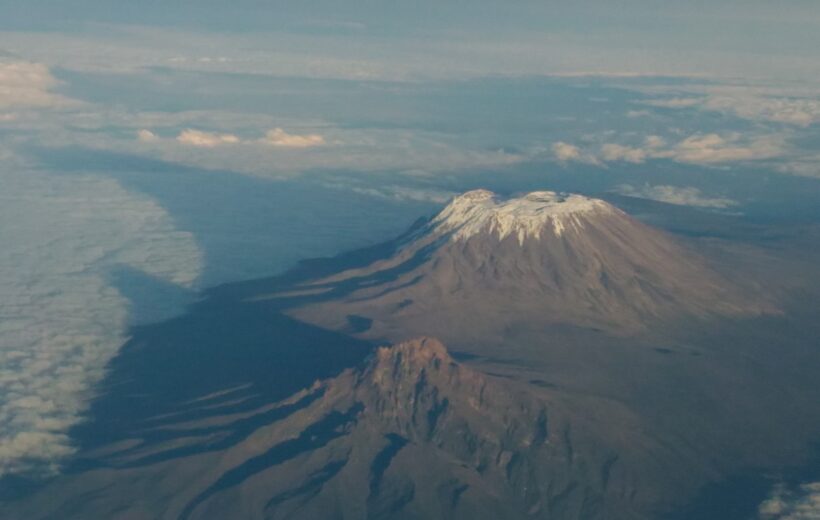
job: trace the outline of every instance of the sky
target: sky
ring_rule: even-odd
[[[621,195],[768,222],[816,222],[820,221],[820,6],[816,1],[727,0],[667,2],[640,0],[557,2],[476,0],[469,2],[212,1],[0,0],[0,310],[0,474],[55,472],[74,449],[67,432],[80,420],[107,363],[126,339],[129,326],[179,313],[205,287],[277,273],[301,259],[371,244],[398,234],[419,216],[431,214],[455,193],[480,186],[507,193],[537,189],[576,191],[598,196]],[[797,491],[774,490],[780,498],[814,492],[811,483]]]

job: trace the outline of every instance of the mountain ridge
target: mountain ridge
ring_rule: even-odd
[[[214,429],[212,419],[157,429],[175,434],[156,443],[139,439],[104,449],[95,469],[57,479],[42,491],[50,498],[13,504],[12,514],[35,519],[58,513],[65,519],[106,518],[196,520],[210,518],[406,518],[598,518],[620,512],[634,518],[642,517],[619,489],[608,487],[609,476],[619,471],[616,456],[599,445],[580,458],[576,451],[588,441],[569,430],[558,407],[553,408],[546,394],[537,395],[514,382],[484,374],[456,362],[437,339],[423,338],[379,348],[360,366],[319,382],[283,401],[259,410],[260,417],[270,417],[251,434],[220,451],[196,450],[214,441],[212,437],[190,434]],[[228,421],[213,434],[231,429]],[[154,486],[158,478],[164,483],[161,493]],[[93,497],[78,504],[75,496]],[[166,460],[162,454],[181,454]],[[271,417],[270,410],[283,411]]]

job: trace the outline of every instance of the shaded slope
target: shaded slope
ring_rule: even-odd
[[[608,482],[618,458],[606,448],[606,435],[587,445],[591,439],[573,434],[557,404],[553,413],[548,396],[535,394],[515,384],[477,372],[456,363],[437,340],[423,339],[378,349],[364,366],[344,372],[268,408],[283,410],[247,436],[218,451],[178,451],[182,448],[214,441],[202,422],[166,424],[153,432],[177,433],[158,442],[135,441],[135,445],[113,446],[92,456],[100,461],[98,467],[56,479],[41,492],[18,504],[5,518],[130,518],[196,519],[217,518],[602,518],[615,512],[637,518],[634,490],[631,498]]]

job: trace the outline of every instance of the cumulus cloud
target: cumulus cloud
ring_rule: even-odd
[[[817,520],[820,516],[820,482],[804,483],[796,487],[790,487],[783,484],[777,484],[772,490],[769,497],[759,506],[758,515],[759,520]]]
[[[820,121],[820,101],[813,99],[766,97],[761,96],[710,96],[703,104],[703,109],[733,114],[744,119],[753,120],[761,120],[782,123],[804,127]]]
[[[725,136],[713,133],[708,134],[695,134],[681,141],[674,149],[669,152],[670,157],[679,162],[699,164],[712,164],[739,161],[747,161],[769,159],[783,155],[785,148],[784,137],[775,135],[755,137],[751,139],[744,139],[739,133],[731,133]]]
[[[626,112],[626,116],[630,118],[634,118],[647,117],[651,116],[651,112],[647,110],[630,110]]]
[[[650,159],[667,159],[682,163],[705,165],[714,165],[733,162],[755,161],[780,157],[786,154],[786,145],[784,135],[769,135],[746,137],[739,133],[718,134],[714,133],[704,134],[698,133],[689,136],[671,146],[662,138],[654,135],[646,137],[643,143],[631,146],[614,143],[606,143],[601,146],[597,159],[603,162],[628,162],[638,164]],[[583,155],[579,149],[578,156]]]
[[[325,141],[324,137],[318,134],[307,134],[301,135],[288,133],[281,128],[276,128],[267,132],[262,142],[278,147],[293,148],[306,148],[323,145]]]
[[[127,153],[137,152],[188,166],[210,169],[225,169],[239,173],[269,177],[290,177],[306,171],[330,168],[377,172],[403,172],[421,170],[430,172],[463,171],[512,165],[527,160],[529,156],[515,151],[493,148],[467,146],[457,138],[443,138],[440,133],[398,129],[349,129],[342,132],[338,129],[330,130],[328,135],[306,134],[272,135],[278,145],[265,138],[238,138],[236,143],[211,146],[197,146],[181,142],[176,138],[165,138],[157,131],[155,140],[140,140],[141,146],[134,146],[134,139],[108,138],[100,137],[101,133],[94,133],[94,146]],[[60,136],[64,143],[86,146],[88,135],[75,132],[68,132]],[[145,124],[133,127],[145,129],[160,128],[179,127],[178,122],[161,120],[153,123],[146,118]],[[259,127],[259,121],[234,120],[229,128],[242,128],[244,133],[251,133],[250,126]],[[215,139],[203,139],[195,133],[196,142],[223,142]]]
[[[634,163],[643,163],[647,157],[647,151],[643,149],[630,147],[612,143],[607,143],[602,146],[601,151],[601,159],[608,162],[615,161],[622,161]]]
[[[648,184],[638,187],[627,184],[623,184],[616,187],[614,191],[626,196],[649,199],[671,204],[707,208],[724,209],[739,205],[737,201],[723,197],[707,197],[698,189],[694,187],[683,187],[667,185],[658,185],[652,186]]]
[[[559,141],[552,144],[551,149],[553,157],[558,161],[562,163],[575,162],[590,164],[599,164],[599,161],[592,155],[583,151],[577,146],[561,141]]]
[[[191,129],[186,129],[179,134],[176,139],[180,143],[191,146],[200,147],[211,148],[223,145],[237,144],[241,141],[236,135],[215,133],[208,132]]]
[[[25,107],[46,108],[63,107],[78,103],[51,91],[59,84],[51,73],[48,67],[42,64],[18,61],[0,61],[0,109],[13,109]]]
[[[401,186],[373,187],[356,187],[338,186],[344,189],[348,189],[356,193],[374,197],[403,201],[409,201],[432,202],[439,204],[443,204],[451,200],[458,193],[445,190],[425,189],[413,188]]]
[[[763,92],[753,88],[734,86],[715,86],[705,91],[704,95],[695,97],[679,97],[645,100],[643,104],[656,107],[678,109],[691,108],[733,115],[740,118],[749,120],[774,122],[804,127],[820,122],[820,101],[815,97],[783,96],[774,95],[770,92]]]
[[[93,384],[102,378],[106,364],[125,340],[129,303],[110,283],[109,270],[123,265],[174,284],[190,288],[202,271],[202,256],[192,235],[176,229],[170,216],[150,198],[129,193],[114,180],[91,177],[52,176],[38,171],[14,169],[0,169],[0,244],[0,317],[0,432],[0,476],[11,473],[47,473],[56,471],[62,458],[75,451],[66,432],[82,418]]]
[[[555,157],[560,161],[573,161],[578,159],[582,156],[579,147],[563,142],[558,141],[552,145],[552,150]]]
[[[797,158],[775,166],[776,170],[781,173],[806,177],[820,178],[820,155],[816,154],[806,154],[805,156]]]
[[[180,144],[203,148],[213,148],[225,145],[248,144],[267,145],[280,148],[290,148],[301,149],[319,146],[326,144],[325,138],[318,134],[291,134],[280,128],[275,128],[267,132],[263,138],[256,140],[250,140],[244,141],[232,133],[224,133],[210,132],[188,128],[179,133],[175,140]],[[142,129],[137,132],[138,140],[142,142],[157,142],[161,141],[160,137],[148,129]]]
[[[660,148],[666,145],[666,141],[662,137],[655,135],[650,135],[645,138],[645,146],[655,149]]]
[[[154,142],[159,140],[159,138],[156,134],[149,130],[145,129],[140,129],[137,133],[138,140],[142,142]]]
[[[695,107],[700,105],[704,102],[704,98],[692,97],[678,97],[676,98],[660,99],[644,101],[644,104],[651,106],[663,108],[671,108],[675,109]]]

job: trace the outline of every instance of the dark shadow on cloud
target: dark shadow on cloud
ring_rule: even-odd
[[[118,265],[108,273],[109,282],[129,301],[129,326],[140,325],[162,321],[176,315],[179,310],[193,303],[198,296],[194,291],[185,288],[126,265]]]
[[[66,471],[76,472],[103,465],[136,466],[166,460],[174,456],[223,449],[243,439],[263,424],[305,406],[318,395],[307,396],[281,408],[259,413],[260,408],[289,397],[320,379],[327,378],[363,361],[376,342],[367,342],[298,321],[284,315],[283,310],[297,304],[344,294],[367,280],[340,285],[327,293],[305,298],[267,298],[265,293],[295,287],[306,280],[343,269],[366,265],[393,252],[400,239],[328,258],[307,260],[284,274],[263,279],[227,284],[210,290],[183,315],[160,323],[134,327],[130,331],[131,338],[107,367],[107,375],[91,405],[87,421],[73,429],[72,436],[86,454],[94,448],[129,439],[139,439],[139,450],[189,436],[211,436],[208,440],[177,451],[173,448],[126,462],[112,462],[80,455]],[[161,426],[230,415],[256,411],[249,419],[240,418],[216,425],[163,430]],[[139,274],[119,273],[122,280],[133,282]],[[124,449],[118,455],[126,455],[132,450]]]
[[[434,202],[377,197],[355,192],[397,186],[433,191],[460,192],[483,187],[504,195],[545,189],[580,193],[612,200],[614,191],[620,184],[694,186],[704,193],[725,195],[742,202],[736,209],[743,213],[741,220],[764,225],[774,223],[820,221],[820,180],[788,176],[745,167],[721,170],[660,160],[639,164],[611,163],[607,168],[577,163],[559,164],[544,158],[502,168],[464,170],[416,177],[397,172],[369,173],[345,170],[317,170],[304,172],[299,178],[285,181],[261,179],[229,171],[206,170],[140,156],[79,148],[38,148],[29,151],[48,169],[69,174],[90,172],[115,178],[127,188],[152,196],[171,214],[178,228],[193,233],[204,254],[205,266],[200,285],[206,287],[230,281],[257,278],[281,272],[305,258],[334,254],[399,234],[417,218],[433,214],[440,205]],[[704,211],[680,206],[671,213],[686,213],[685,218],[650,222],[675,232],[702,234],[716,231],[687,224]],[[669,215],[668,208],[654,212],[652,204],[622,197],[616,203],[638,208],[624,208],[641,215]]]
[[[108,365],[105,378],[97,388],[84,421],[68,432],[80,451],[63,469],[63,473],[71,474],[105,466],[132,467],[156,463],[176,457],[225,449],[241,441],[261,427],[306,406],[321,395],[315,393],[268,411],[260,410],[309,387],[317,380],[334,376],[346,368],[361,363],[372,350],[373,344],[296,321],[280,313],[279,306],[271,302],[245,302],[217,295],[190,306],[186,314],[160,323],[134,327],[130,331],[130,339]],[[0,477],[0,500],[16,500],[41,488],[47,481],[22,475]],[[96,448],[113,445],[120,441],[136,442],[136,447],[150,452],[128,460],[108,458],[91,453]],[[173,447],[173,441],[191,436],[202,436],[204,440],[179,448]],[[207,421],[201,426],[162,430],[166,426],[197,420]],[[128,459],[133,449],[119,447],[115,455]],[[225,419],[244,412],[254,412],[246,418]],[[208,427],[207,420],[212,417],[220,421]],[[152,447],[168,446],[172,446],[150,453]]]

